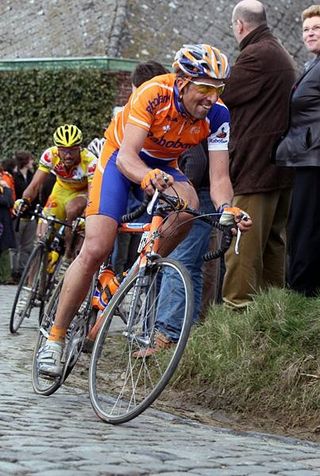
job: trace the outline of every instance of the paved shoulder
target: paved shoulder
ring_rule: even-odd
[[[32,352],[36,334],[35,323],[30,321],[24,324],[19,334],[11,336],[8,329],[10,310],[16,287],[0,286],[0,306],[1,310],[0,331],[1,383],[0,410],[1,433],[0,475],[48,475],[52,476],[101,475],[150,475],[154,474],[173,475],[183,474],[198,475],[265,475],[270,474],[304,476],[320,474],[320,446],[286,438],[278,438],[256,433],[243,433],[207,426],[150,409],[136,419],[122,426],[110,426],[98,420],[91,407],[85,383],[88,376],[83,375],[83,384],[81,389],[73,384],[73,375],[66,385],[50,397],[40,397],[34,394],[31,383],[31,368]]]

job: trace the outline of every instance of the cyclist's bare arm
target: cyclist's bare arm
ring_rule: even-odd
[[[209,151],[209,165],[210,187],[210,195],[215,207],[218,209],[220,206],[226,203],[231,204],[233,197],[233,190],[230,178],[229,171],[229,155],[228,151],[221,150],[217,151]]]
[[[217,209],[223,205],[228,204],[231,206],[233,195],[233,189],[230,178],[229,169],[229,155],[228,151],[209,151],[209,164],[210,186],[210,193],[212,201]],[[239,216],[235,216],[235,220],[240,231],[245,232],[251,227],[252,223],[250,217],[240,214]]]
[[[25,198],[31,201],[35,199],[39,192],[40,188],[45,182],[49,174],[45,172],[40,170],[37,170],[31,182],[28,187],[24,190],[22,198]]]
[[[147,131],[143,129],[130,124],[127,124],[125,128],[124,138],[118,153],[117,161],[117,165],[120,171],[133,182],[140,184],[146,176],[151,170],[139,157],[139,153],[143,147],[144,142],[147,135]],[[157,173],[152,178],[152,182],[153,186],[161,191],[167,188],[173,184],[173,179],[169,174]],[[152,186],[145,187],[146,193],[152,193],[154,190]]]

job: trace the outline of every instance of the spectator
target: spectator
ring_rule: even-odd
[[[11,159],[5,159],[1,161],[1,171],[2,179],[6,182],[8,186],[11,190],[13,199],[15,200],[16,196],[14,180],[14,174],[17,169],[17,165],[15,159],[13,158]]]
[[[15,231],[16,244],[16,248],[13,254],[12,275],[12,283],[17,284],[26,265],[29,256],[32,250],[36,231],[36,221],[30,219],[30,214],[26,211],[21,218],[19,226],[19,231]],[[34,174],[34,158],[30,152],[21,150],[16,152],[14,158],[17,165],[17,170],[14,174],[14,181],[17,199],[22,198],[23,192],[31,182]]]
[[[289,127],[278,147],[276,153],[276,164],[287,166],[295,169],[295,179],[290,217],[289,232],[289,264],[288,281],[290,286],[296,291],[310,297],[318,294],[320,287],[320,253],[319,249],[320,235],[320,218],[319,213],[320,195],[320,47],[320,4],[311,6],[302,12],[303,32],[303,41],[308,51],[314,55],[314,59],[306,64],[306,68],[304,72],[294,85],[291,96],[291,114]]]
[[[199,220],[194,220],[192,227],[186,238],[180,243],[170,255],[170,257],[183,263],[189,272],[193,283],[194,293],[194,304],[193,323],[198,322],[201,307],[203,286],[203,276],[202,272],[203,260],[203,255],[208,251],[211,235],[211,226],[203,221]],[[208,214],[216,212],[210,197],[210,184],[208,151],[207,140],[203,142],[184,153],[180,158],[179,165],[184,174],[190,179],[197,192],[199,200],[199,212]],[[157,325],[158,329],[164,334],[174,338],[178,338],[183,318],[183,307],[180,302],[184,297],[173,283],[174,274],[169,271],[164,274],[162,279],[160,299],[161,314],[158,318]],[[211,277],[211,281],[215,281],[213,285],[215,289],[215,296],[218,296],[219,278],[219,274],[216,269]],[[168,293],[175,294],[175,306],[174,313],[172,310],[172,300],[169,305],[166,297]]]
[[[235,255],[230,248],[225,257],[226,269],[223,287],[223,300],[233,307],[241,308],[249,305],[253,293],[271,286],[283,286],[285,282],[286,228],[292,183],[291,171],[277,167],[271,163],[272,146],[285,130],[288,122],[288,104],[291,88],[295,79],[295,64],[287,52],[269,30],[264,5],[256,0],[242,0],[233,8],[232,23],[234,35],[239,45],[240,53],[233,67],[222,98],[230,110],[231,115],[230,160],[230,173],[235,195],[233,205],[246,210],[253,219],[253,225],[250,232],[241,241],[240,255]]]
[[[10,210],[14,203],[13,196],[13,192],[5,178],[6,174],[0,165],[0,284],[7,284],[10,277],[11,271],[9,249],[14,246],[15,240]]]
[[[2,160],[2,164],[3,170],[7,172],[13,177],[15,172],[17,171],[17,163],[14,157],[12,158],[10,158]]]

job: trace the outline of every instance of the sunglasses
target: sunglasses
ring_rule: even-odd
[[[80,148],[79,146],[68,147],[58,146],[58,151],[62,153],[63,154],[68,154],[66,153],[74,154],[79,152]]]
[[[223,93],[225,86],[224,82],[218,85],[213,85],[206,83],[190,80],[191,83],[195,85],[199,93],[206,95],[210,95],[214,93],[215,93],[219,96]]]

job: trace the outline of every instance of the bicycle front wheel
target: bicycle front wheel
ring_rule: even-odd
[[[44,304],[41,293],[41,286],[42,282],[41,279],[43,271],[43,258],[45,250],[43,244],[38,243],[33,250],[29,258],[19,283],[12,308],[10,320],[10,333],[16,333],[20,327],[24,319],[30,317],[33,308],[37,307],[39,311],[39,317],[42,313]]]
[[[97,415],[106,422],[116,424],[126,422],[137,416],[153,403],[165,388],[172,376],[182,356],[191,328],[193,308],[193,290],[189,275],[184,266],[177,262],[168,258],[158,258],[143,269],[136,271],[134,275],[127,278],[107,307],[105,315],[105,320],[96,340],[91,359],[89,373],[89,389],[91,403]],[[157,316],[161,314],[161,279],[165,272],[170,272],[176,286],[184,296],[180,302],[184,303],[182,326],[179,341],[171,348],[154,352],[157,331],[156,330]],[[175,297],[171,295],[165,295],[167,305],[172,299],[172,309]]]

